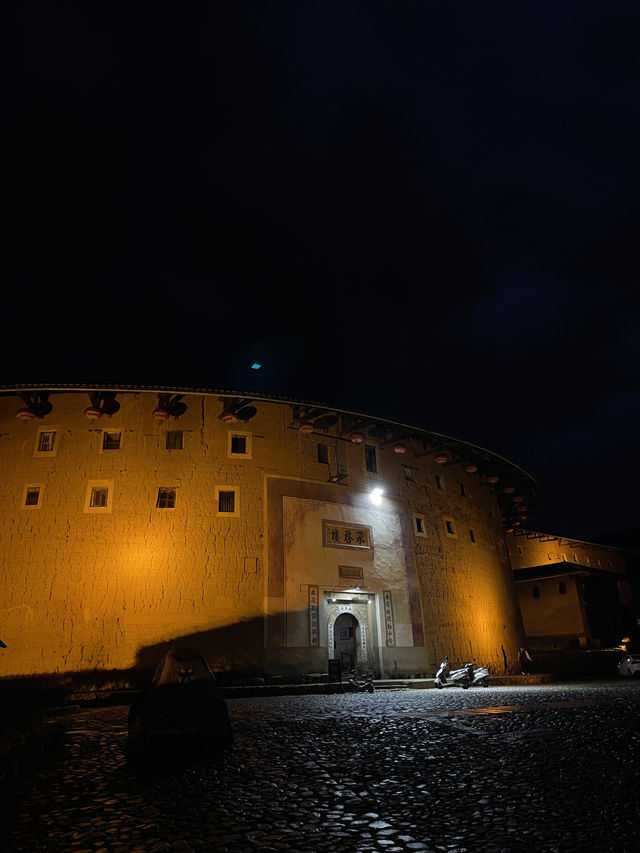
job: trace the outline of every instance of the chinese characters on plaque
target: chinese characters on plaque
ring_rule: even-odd
[[[395,646],[395,637],[393,615],[392,596],[390,590],[383,590],[383,608],[385,628],[386,642],[386,646]]]
[[[318,603],[318,586],[309,586],[309,617],[310,639],[310,646],[319,646],[319,626]]]
[[[323,520],[323,546],[328,547],[351,548],[362,550],[373,550],[371,532],[371,528],[367,526],[348,523]]]

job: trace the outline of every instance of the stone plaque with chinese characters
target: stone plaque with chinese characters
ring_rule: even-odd
[[[319,597],[318,586],[309,586],[309,629],[310,633],[309,642],[310,646],[319,646],[319,610],[318,612]]]
[[[342,522],[323,520],[323,546],[330,547],[347,548],[372,551],[373,547],[371,532],[371,528],[368,526]]]
[[[393,611],[392,596],[391,591],[385,589],[382,594],[383,598],[383,605],[385,629],[386,641],[386,645],[390,647],[395,646],[395,635]]]

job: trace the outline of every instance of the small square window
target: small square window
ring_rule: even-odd
[[[227,453],[229,458],[243,457],[245,459],[252,459],[252,433],[248,432],[228,432]]]
[[[90,504],[89,502],[90,507],[97,508],[106,508],[108,504],[108,488],[104,487],[93,487],[91,491]]]
[[[121,432],[112,432],[104,431],[103,436],[102,449],[107,451],[110,450],[119,450],[121,441]]]
[[[156,505],[157,508],[175,508],[176,502],[176,488],[159,487]]]
[[[324,464],[328,464],[329,460],[328,453],[328,449],[327,445],[321,444],[317,444],[317,462]]]
[[[88,482],[84,508],[84,512],[95,513],[110,513],[112,505],[113,481],[101,480],[93,480]]]
[[[245,455],[247,452],[247,435],[233,434],[231,436],[231,453],[236,454]]]
[[[56,435],[56,431],[43,431],[45,430],[39,432],[38,436],[37,451],[39,453],[51,453],[55,451]]]
[[[183,450],[183,431],[179,430],[169,430],[166,434],[165,448],[168,450]]]
[[[225,490],[220,489],[218,492],[218,512],[222,514],[235,514],[236,509],[235,491]]]
[[[41,486],[27,486],[25,492],[24,502],[24,506],[29,507],[38,507],[40,503],[41,491]]]

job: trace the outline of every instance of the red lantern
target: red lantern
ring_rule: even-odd
[[[95,420],[101,417],[102,413],[98,407],[92,406],[88,406],[84,411],[85,416],[90,420]]]
[[[478,469],[476,465],[472,464],[469,464],[465,465],[464,470],[467,473],[473,473],[477,472]]]
[[[524,513],[527,512],[528,508],[525,504],[521,504],[517,507],[517,511],[520,513]]]
[[[153,417],[157,420],[162,421],[166,421],[169,417],[169,413],[166,409],[158,407],[153,410]]]
[[[499,477],[495,475],[491,475],[486,477],[486,482],[490,484],[494,484],[498,482],[499,481]]]
[[[238,419],[237,415],[233,412],[229,411],[225,411],[220,415],[220,419],[225,423],[229,424],[230,423],[237,423]]]
[[[356,432],[351,433],[349,437],[351,442],[355,444],[361,444],[364,439],[364,434],[361,432],[356,431]]]
[[[299,432],[305,434],[309,434],[314,431],[314,427],[312,423],[308,422],[301,422],[298,427]]]
[[[407,448],[405,444],[403,443],[397,443],[393,445],[393,449],[395,453],[399,454],[403,454],[407,452]]]
[[[34,412],[27,407],[22,407],[24,408],[20,408],[16,414],[16,417],[20,420],[26,422],[33,420],[36,416]]]
[[[505,486],[502,490],[503,493],[507,494],[511,494],[515,491],[514,487],[510,486]]]
[[[523,496],[517,495],[516,494],[513,498],[514,503],[520,503],[524,500]]]
[[[444,464],[448,462],[450,458],[445,454],[444,453],[436,455],[434,461],[438,464]]]

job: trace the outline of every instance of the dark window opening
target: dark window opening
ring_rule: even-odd
[[[475,533],[473,529],[469,529],[469,534],[470,540],[472,543],[476,543],[476,538]]]
[[[540,596],[540,590],[538,586],[534,586],[532,589],[532,597],[535,598],[539,598]]]
[[[319,463],[328,464],[329,460],[328,455],[328,447],[323,444],[317,444],[317,460]]]
[[[247,454],[247,436],[243,435],[233,434],[231,437],[231,454]]]
[[[102,508],[107,507],[108,499],[108,488],[92,488],[90,503],[90,507],[97,507]]]
[[[221,513],[231,513],[235,512],[235,492],[231,491],[219,491],[218,496],[218,511]]]
[[[446,528],[448,534],[453,535],[455,534],[455,531],[453,521],[447,519],[445,522]]]
[[[56,432],[52,431],[53,432],[41,432],[38,437],[38,452],[53,452],[55,444]]]
[[[561,581],[559,582],[558,583],[558,590],[560,595],[564,595],[567,594],[567,590],[566,583],[562,581]]]
[[[116,450],[120,449],[121,433],[117,432],[112,433],[108,432],[103,432],[103,439],[102,450]]]
[[[424,525],[423,520],[420,516],[415,518],[416,525],[416,529],[418,533],[423,533],[424,531]]]
[[[435,475],[435,482],[436,488],[442,490],[443,488],[442,477],[439,475]]]
[[[466,493],[464,484],[461,483],[459,484],[460,488],[460,492],[461,496],[466,496]]]
[[[365,449],[366,471],[373,473],[377,473],[377,467],[376,448],[366,444]]]
[[[171,430],[166,433],[166,446],[165,444],[167,450],[174,450],[183,449],[183,431]]]
[[[25,500],[25,506],[37,506],[39,502],[40,491],[40,487],[32,487],[27,489]]]
[[[157,508],[174,508],[176,504],[176,488],[164,488],[160,487],[158,491],[158,495],[156,505]]]

